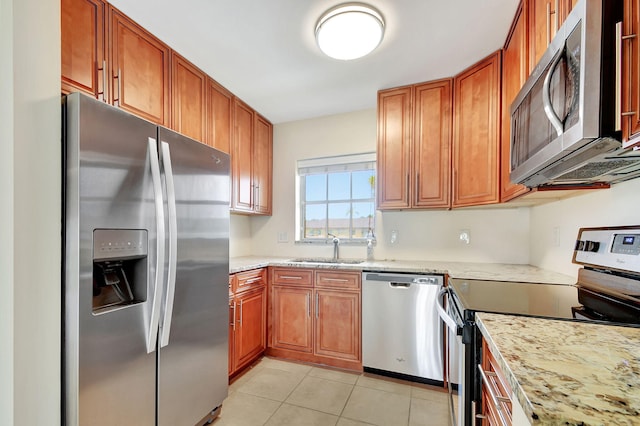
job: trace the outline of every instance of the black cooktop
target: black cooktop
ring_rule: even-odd
[[[571,309],[581,305],[578,299],[578,288],[573,285],[562,285],[531,283],[496,281],[457,279],[448,280],[463,309],[472,311],[545,317],[563,319],[573,319],[574,315]]]

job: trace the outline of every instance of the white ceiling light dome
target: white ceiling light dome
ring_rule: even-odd
[[[318,21],[315,30],[316,40],[319,47],[326,55],[336,59],[349,60],[360,58],[372,52],[381,42],[384,34],[384,20],[380,12],[371,6],[361,3],[345,3],[330,9],[324,13]]]

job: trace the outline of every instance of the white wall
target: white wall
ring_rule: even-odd
[[[13,0],[0,0],[0,57],[4,58],[0,62],[0,126],[0,147],[4,155],[0,155],[0,195],[4,201],[0,203],[0,272],[0,330],[0,425],[13,425],[13,389],[14,377],[13,370],[14,358],[13,353],[14,349],[13,318],[14,314],[13,303],[14,296],[13,287],[14,278],[13,257],[13,241],[14,237],[13,226],[14,219],[13,214],[13,139],[13,43]]]
[[[0,84],[2,96],[0,102],[0,137],[2,141],[1,171],[0,246],[0,343],[0,425],[56,425],[60,423],[60,398],[61,232],[60,58],[60,0],[0,0]]]
[[[243,215],[231,214],[230,223],[230,239],[229,246],[230,256],[233,257],[247,256],[252,254],[251,229],[251,222],[249,216]]]
[[[518,263],[528,263],[529,257],[528,209],[502,209],[498,210],[412,211],[376,213],[376,224],[378,241],[373,253],[376,259],[447,260]],[[274,146],[273,217],[256,217],[251,219],[251,253],[259,255],[304,256],[332,256],[332,246],[314,246],[294,244],[295,232],[295,185],[296,161],[302,159],[372,151],[376,150],[376,112],[374,109],[274,125]],[[342,246],[340,256],[362,258],[366,257],[366,248],[362,246]],[[465,245],[459,241],[458,234],[461,229],[469,229],[471,233],[471,244]],[[391,230],[398,230],[398,240],[396,244],[389,243]],[[288,243],[278,243],[277,235],[286,231],[288,238]]]
[[[531,233],[531,264],[547,269],[575,276],[579,266],[571,263],[573,249],[579,228],[588,227],[627,225],[640,225],[640,178],[627,182],[619,183],[606,190],[592,191],[576,197],[532,208],[530,225]],[[557,245],[554,238],[554,228],[558,228],[559,240]]]

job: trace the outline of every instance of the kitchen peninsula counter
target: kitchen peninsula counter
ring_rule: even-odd
[[[613,326],[579,322],[483,313],[477,313],[476,318],[477,324],[491,351],[504,373],[513,393],[532,425],[640,425],[640,328]]]
[[[274,257],[246,256],[230,258],[230,273],[235,273],[247,270],[270,266],[318,268],[352,270],[380,272],[400,272],[430,274],[447,274],[453,278],[483,280],[524,282],[573,285],[577,281],[574,277],[546,270],[529,265],[489,263],[435,261],[416,261],[384,260],[366,261],[355,264],[343,263],[295,262],[294,258]]]

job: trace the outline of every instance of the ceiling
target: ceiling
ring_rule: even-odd
[[[314,30],[316,22],[324,11],[345,1],[335,0],[174,0],[109,0],[112,4],[188,59],[271,121],[279,123],[376,107],[376,92],[381,89],[453,76],[503,45],[519,0],[365,0],[383,13],[386,23],[384,40],[370,56],[351,61],[339,61],[324,56],[315,43]]]

